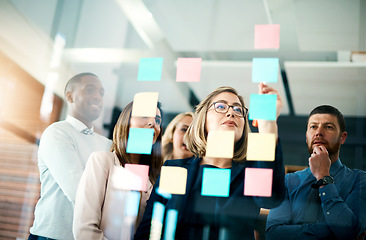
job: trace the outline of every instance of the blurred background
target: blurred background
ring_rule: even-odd
[[[98,75],[105,87],[104,110],[95,127],[97,131],[108,137],[121,110],[138,92],[157,91],[164,111],[164,127],[178,112],[193,111],[196,104],[217,87],[227,85],[236,88],[249,106],[250,94],[257,93],[257,85],[251,81],[252,59],[256,57],[279,58],[278,83],[270,84],[279,90],[285,104],[279,120],[279,134],[283,148],[286,167],[290,172],[307,166],[308,155],[305,139],[307,115],[316,105],[329,104],[338,108],[346,117],[348,139],[341,149],[341,161],[350,168],[366,169],[366,0],[183,0],[0,0],[0,239],[26,239],[33,220],[34,207],[39,195],[39,176],[37,164],[38,142],[44,129],[51,123],[65,118],[67,109],[63,99],[63,89],[69,78],[80,72],[91,72]],[[254,50],[254,26],[258,24],[280,24],[280,49]],[[202,57],[201,82],[176,83],[176,62],[178,57]],[[144,57],[164,57],[162,79],[158,82],[137,82],[139,60]]]

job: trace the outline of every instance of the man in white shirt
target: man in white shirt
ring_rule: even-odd
[[[30,235],[28,239],[73,239],[72,227],[75,198],[78,184],[90,154],[95,151],[108,151],[111,145],[111,141],[93,131],[93,123],[101,114],[103,103],[104,90],[98,77],[91,73],[81,73],[71,78],[66,85],[65,90],[65,95],[68,106],[68,115],[66,120],[57,122],[50,125],[43,133],[40,142],[38,153],[38,163],[40,175],[41,189],[41,196],[37,203],[35,210],[35,219],[33,225],[30,229]]]

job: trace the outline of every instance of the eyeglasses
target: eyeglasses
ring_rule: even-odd
[[[160,126],[162,122],[162,118],[158,116],[157,117],[156,115],[155,120],[156,125]]]
[[[157,117],[153,117],[154,118],[155,123],[157,126],[161,126],[162,122],[162,118],[159,116],[155,116]],[[145,122],[146,123],[148,123],[149,119],[152,118],[152,117],[136,117],[138,118]]]
[[[230,107],[232,108],[235,116],[241,117],[245,118],[248,112],[248,109],[239,105],[229,105],[223,102],[215,102],[211,104],[209,108],[213,105],[214,106],[214,110],[218,113],[222,113],[224,114],[228,112]]]

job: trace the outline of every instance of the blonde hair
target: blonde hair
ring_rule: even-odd
[[[176,129],[177,124],[181,121],[184,117],[189,116],[193,118],[194,116],[195,115],[191,112],[184,112],[186,113],[181,113],[176,116],[168,125],[162,138],[162,144],[163,158],[164,162],[166,160],[173,159],[173,135]]]
[[[223,86],[225,87],[220,87],[211,92],[196,108],[195,115],[191,124],[188,129],[184,138],[184,142],[186,143],[188,150],[192,152],[196,156],[201,158],[205,156],[206,150],[207,141],[206,122],[206,117],[208,109],[212,103],[212,99],[216,96],[222,93],[227,92],[235,94],[238,98],[242,106],[245,107],[244,100],[242,96],[240,96],[234,88]],[[246,160],[247,150],[247,146],[249,127],[248,117],[247,114],[244,118],[244,125],[242,137],[235,143],[233,160],[238,162]]]
[[[113,140],[111,148],[111,151],[116,153],[122,167],[124,167],[126,163],[131,163],[129,155],[126,151],[129,132],[132,109],[133,102],[130,102],[123,110],[114,128],[113,135]],[[161,167],[163,163],[161,153],[161,148],[162,128],[153,147],[151,155],[142,154],[140,163],[145,165],[149,165],[149,175],[150,181],[154,184],[158,176],[159,176]],[[161,112],[159,103],[158,107]]]

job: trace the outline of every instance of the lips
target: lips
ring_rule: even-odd
[[[233,126],[237,127],[237,126],[236,122],[229,120],[226,121],[221,124],[224,125],[231,127],[235,127]]]
[[[323,140],[322,140],[317,139],[313,140],[312,144],[315,145],[326,145],[327,143],[327,142]]]

